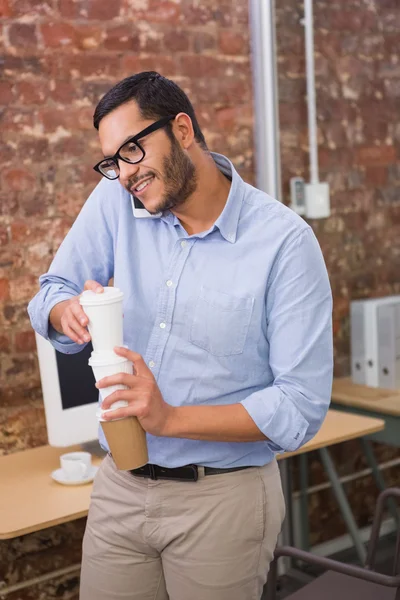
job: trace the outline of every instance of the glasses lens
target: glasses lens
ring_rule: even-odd
[[[144,155],[142,150],[134,141],[129,141],[120,149],[119,154],[124,160],[130,163],[136,163],[141,161]]]
[[[119,169],[117,164],[112,160],[104,160],[99,166],[101,173],[106,177],[110,179],[115,179],[119,177]]]

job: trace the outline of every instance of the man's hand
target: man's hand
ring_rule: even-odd
[[[60,333],[63,333],[73,341],[79,344],[83,344],[89,342],[91,338],[87,330],[88,319],[79,302],[79,295],[68,300],[63,301],[55,305],[50,312],[49,320],[54,329]],[[87,280],[84,285],[84,290],[91,290],[97,293],[101,293],[105,290],[100,284],[92,280]]]
[[[139,419],[142,426],[148,433],[158,436],[168,436],[168,427],[174,413],[174,408],[165,402],[153,374],[147,366],[141,355],[122,347],[117,347],[113,350],[117,355],[126,358],[133,363],[135,375],[121,373],[103,378],[96,383],[96,387],[100,389],[113,385],[120,384],[126,385],[129,389],[116,391],[110,395],[103,401],[101,406],[102,410],[106,410],[115,402],[119,400],[126,400],[129,406],[111,411],[102,415],[105,420],[135,416]]]

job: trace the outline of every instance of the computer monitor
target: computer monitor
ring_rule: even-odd
[[[76,354],[63,354],[54,349],[51,343],[36,333],[36,341],[48,437],[49,445],[57,447],[64,447],[76,444],[83,444],[98,439],[98,420],[96,416],[99,393],[95,385],[95,380],[91,367],[87,364],[92,350],[91,342],[80,352]]]

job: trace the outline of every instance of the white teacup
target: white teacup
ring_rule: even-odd
[[[92,458],[90,452],[78,451],[64,454],[60,456],[60,463],[64,476],[69,480],[82,480],[88,477],[92,464]]]

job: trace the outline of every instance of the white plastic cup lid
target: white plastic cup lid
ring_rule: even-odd
[[[85,290],[80,296],[79,301],[82,306],[94,306],[99,305],[110,304],[122,300],[123,296],[123,292],[118,288],[109,286],[110,287],[104,287],[104,292],[97,293],[91,290]]]
[[[128,402],[123,400],[118,401],[114,402],[110,408],[105,410],[102,410],[100,406],[97,408],[96,413],[96,417],[100,420],[101,420],[104,414],[110,412],[119,408],[123,408],[127,406],[128,406]]]
[[[120,364],[125,362],[129,359],[122,357],[118,356],[112,353],[101,353],[97,352],[95,357],[93,352],[89,359],[88,364],[92,367],[114,365]]]

